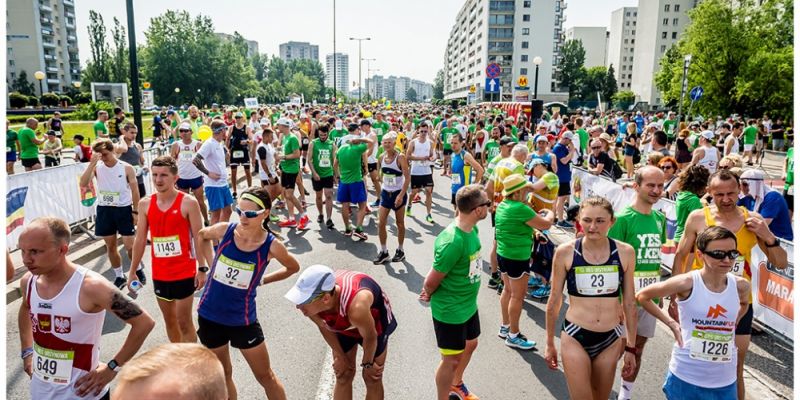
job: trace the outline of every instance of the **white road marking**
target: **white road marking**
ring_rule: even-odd
[[[317,390],[315,400],[330,400],[333,396],[333,390],[335,382],[335,377],[332,364],[333,364],[332,352],[328,349],[326,349],[326,355],[323,363]]]

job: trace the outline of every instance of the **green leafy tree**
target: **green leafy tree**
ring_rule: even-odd
[[[601,94],[603,101],[610,101],[618,89],[617,86],[617,82],[615,76],[615,71],[612,63],[608,68],[605,80],[604,88]]]
[[[301,95],[308,101],[316,96],[320,89],[318,83],[312,78],[301,72],[295,72],[286,86],[287,90],[291,93]]]
[[[434,81],[433,90],[433,99],[440,99],[440,100],[444,98],[444,72],[441,68],[437,73]]]
[[[110,78],[113,82],[128,83],[130,74],[129,61],[129,54],[127,46],[127,42],[126,29],[115,16],[113,19],[114,24],[111,32],[112,41],[110,65]]]
[[[22,70],[14,81],[12,82],[11,87],[12,90],[17,92],[20,94],[29,96],[34,95],[35,91],[35,87],[34,83],[28,80],[27,72],[24,70]]]
[[[110,57],[107,46],[106,39],[106,27],[102,15],[93,10],[89,10],[89,24],[88,28],[91,57],[83,71],[83,75],[82,86],[89,89],[91,82],[106,82],[110,81]]]
[[[613,102],[615,107],[622,108],[626,108],[630,105],[634,103],[636,97],[634,92],[627,90],[629,91],[620,91],[614,94],[611,99]]]
[[[415,89],[411,87],[407,89],[406,94],[406,100],[410,102],[417,102],[417,93]]]
[[[560,68],[560,82],[561,86],[567,88],[569,93],[569,97],[572,98],[579,93],[580,83],[583,78],[584,71],[583,66],[585,62],[585,50],[580,40],[569,40],[564,45],[562,49],[562,56],[559,64]]]
[[[582,68],[581,79],[579,86],[582,100],[597,100],[597,92],[601,92],[601,96],[605,89],[607,72],[605,67],[601,66],[596,66],[588,69]]]

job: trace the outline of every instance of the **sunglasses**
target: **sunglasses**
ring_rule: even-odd
[[[727,257],[728,258],[735,261],[739,257],[741,253],[737,250],[730,250],[726,251],[720,250],[715,250],[711,251],[703,251],[703,253],[716,260],[722,260]]]
[[[594,150],[601,150],[602,148],[603,147],[596,146],[592,146],[591,149]]]
[[[266,210],[264,209],[256,211],[250,210],[245,211],[240,209],[239,207],[236,207],[235,210],[238,216],[241,217],[243,216],[247,218],[255,218],[260,215],[264,213]]]
[[[671,165],[664,165],[660,167],[662,168],[660,169],[665,170],[671,170],[675,168]]]
[[[492,200],[487,200],[487,201],[478,205],[471,210],[473,211],[482,207],[488,207],[492,206],[493,203]]]
[[[191,129],[180,129],[179,132],[192,132]]]

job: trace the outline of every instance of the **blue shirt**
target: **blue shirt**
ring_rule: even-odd
[[[469,164],[465,162],[464,158],[466,154],[466,151],[462,149],[461,153],[454,153],[451,158],[451,193],[454,194],[462,187],[471,183],[471,178],[472,168]]]
[[[782,239],[789,241],[793,241],[793,231],[788,206],[781,193],[774,191],[769,191],[766,195],[757,212],[763,217],[772,219],[769,228],[774,235]]]
[[[561,163],[561,159],[565,157],[570,153],[567,147],[560,143],[557,143],[552,150],[553,156],[554,154],[556,158],[557,170],[556,174],[558,177],[560,183],[569,182],[571,181],[571,167],[570,169],[571,160],[569,160],[565,163]]]
[[[641,133],[643,130],[645,121],[643,117],[641,115],[637,115],[634,119],[635,122],[637,127],[637,133]]]

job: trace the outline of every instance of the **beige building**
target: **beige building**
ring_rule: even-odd
[[[636,7],[623,7],[612,12],[609,28],[608,54],[606,58],[607,66],[613,65],[615,77],[618,86],[618,90],[623,91],[630,90],[633,71],[636,38],[637,16],[638,11]]]
[[[589,68],[601,66],[606,66],[606,62],[608,42],[608,33],[605,27],[573,27],[567,29],[565,35],[566,41],[575,40],[580,40],[585,51],[585,55],[584,68]]]
[[[39,85],[34,76],[36,70],[46,73],[42,85],[43,92],[65,92],[81,79],[76,29],[75,5],[73,0],[8,0],[7,5],[7,73],[6,77],[7,87],[18,77],[21,72],[25,71],[29,80],[34,83],[36,93],[39,93]]]

